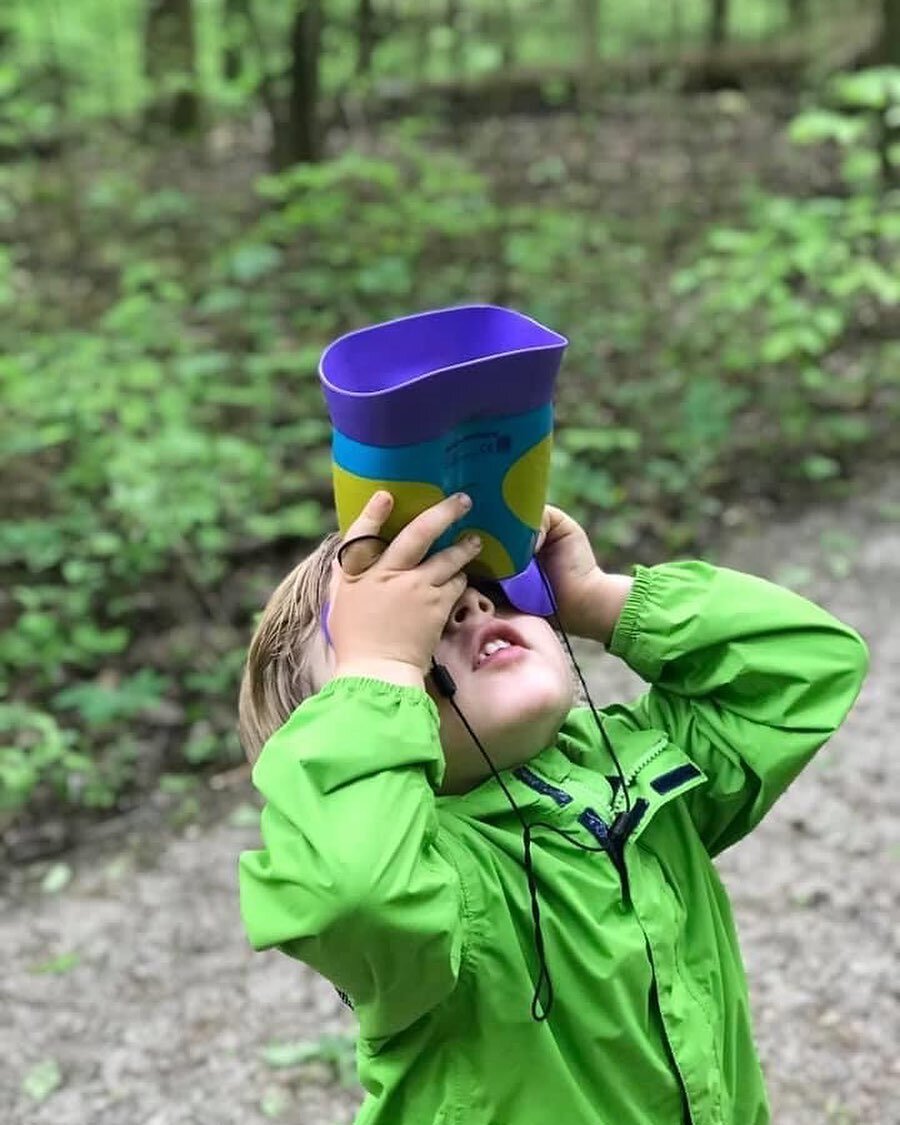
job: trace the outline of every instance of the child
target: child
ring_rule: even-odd
[[[854,632],[808,601],[759,579],[694,561],[636,568],[634,579],[601,571],[582,527],[557,508],[547,507],[537,556],[553,587],[564,631],[601,642],[653,686],[637,702],[605,708],[597,724],[590,708],[575,708],[568,660],[549,621],[517,612],[490,588],[469,586],[462,572],[479,550],[468,538],[425,559],[429,546],[467,510],[466,497],[449,497],[417,517],[386,547],[376,539],[393,503],[384,492],[374,496],[347,535],[340,567],[335,535],[284,581],[268,605],[252,643],[241,695],[241,731],[265,805],[262,817],[263,848],[240,858],[241,908],[255,948],[276,947],[314,967],[349,997],[359,1021],[358,1072],[368,1095],[357,1122],[385,1125],[762,1125],[770,1116],[751,1029],[747,988],[729,905],[711,858],[748,833],[842,721],[859,691],[868,664],[865,646]],[[452,701],[434,680],[433,655],[456,682]],[[528,880],[523,871],[523,825],[504,794],[501,781],[529,826]],[[494,777],[453,703],[501,773]]]

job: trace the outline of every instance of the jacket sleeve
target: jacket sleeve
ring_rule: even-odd
[[[635,582],[611,640],[610,649],[652,686],[650,691],[619,714],[639,727],[663,729],[707,775],[710,783],[687,794],[696,826],[710,854],[717,854],[752,830],[816,752],[841,724],[858,695],[868,667],[868,650],[857,633],[808,600],[761,579],[700,562],[682,562],[635,570]]]
[[[402,1030],[444,998],[454,986],[460,966],[463,928],[461,891],[457,871],[436,845],[438,823],[432,786],[438,786],[444,769],[436,707],[423,690],[360,677],[336,678],[302,704],[265,746],[253,772],[253,782],[266,800],[261,819],[263,849],[243,853],[238,864],[242,919],[254,948],[276,947],[312,966],[352,999],[364,1038],[379,1038]]]

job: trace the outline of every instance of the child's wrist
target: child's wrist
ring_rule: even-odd
[[[588,580],[589,586],[582,604],[582,615],[583,625],[579,632],[585,638],[597,641],[608,647],[624,606],[633,587],[633,578],[626,575],[606,573],[598,567]]]
[[[348,658],[338,663],[334,669],[333,678],[346,677],[356,677],[376,679],[402,686],[416,687],[425,690],[424,674],[421,669],[406,662],[387,658],[365,657],[363,658]]]

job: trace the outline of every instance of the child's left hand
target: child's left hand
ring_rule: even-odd
[[[557,604],[560,624],[567,634],[608,642],[631,585],[631,579],[623,576],[606,574],[597,563],[587,534],[575,520],[559,508],[546,505],[535,552],[552,586]]]

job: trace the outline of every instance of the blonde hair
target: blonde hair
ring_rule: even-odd
[[[261,615],[250,644],[239,693],[238,715],[239,737],[249,761],[254,762],[268,738],[283,724],[302,701],[317,691],[321,685],[315,683],[310,657],[311,643],[319,632],[321,612],[327,600],[332,567],[342,538],[336,533],[330,533],[318,547],[283,579],[269,599]]]

